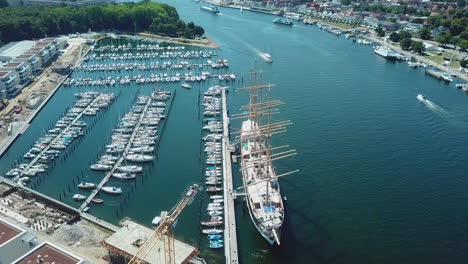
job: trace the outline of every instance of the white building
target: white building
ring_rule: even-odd
[[[24,62],[28,63],[31,68],[32,75],[33,74],[38,74],[40,71],[41,66],[42,66],[40,61],[36,54],[23,54],[11,61],[14,62]]]
[[[32,75],[32,71],[30,66],[28,63],[24,62],[9,62],[2,65],[0,65],[0,71],[15,71],[17,74],[19,78],[19,83],[20,85],[24,85],[28,84],[31,80]]]
[[[0,62],[7,62],[23,54],[30,49],[36,45],[36,41],[21,41],[19,42],[12,42],[0,48]]]
[[[37,238],[35,234],[27,231],[19,226],[1,219],[0,220],[0,264],[9,264],[29,251],[33,248],[37,246]]]
[[[0,91],[4,91],[2,93],[2,98],[9,98],[7,99],[13,98],[20,92],[17,87],[17,86],[19,82],[19,78],[15,71],[0,71]]]

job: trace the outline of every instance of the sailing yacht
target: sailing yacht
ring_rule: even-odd
[[[277,100],[269,101],[270,89],[274,85],[254,85],[241,89],[250,91],[250,103],[241,109],[249,111],[247,113],[239,114],[234,117],[245,119],[242,123],[240,135],[241,169],[243,181],[243,187],[249,214],[254,225],[261,235],[271,244],[280,244],[281,230],[285,215],[284,206],[280,190],[278,178],[284,176],[297,172],[297,170],[277,175],[271,161],[295,155],[295,150],[288,150],[274,153],[279,149],[285,148],[289,146],[271,147],[270,140],[272,135],[286,131],[284,127],[290,124],[289,120],[272,123],[270,117],[273,114],[277,113],[274,107],[284,104]],[[265,94],[263,89],[268,89],[268,100],[264,100]],[[255,75],[252,79],[255,81]]]

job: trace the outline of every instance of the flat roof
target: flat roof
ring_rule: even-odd
[[[8,44],[1,48],[0,49],[0,56],[16,57],[21,55],[26,51],[33,47],[35,45],[35,41],[31,41],[25,40],[27,41],[13,42]]]
[[[44,263],[67,264],[77,264],[82,262],[84,260],[74,256],[71,252],[67,252],[48,242],[45,242],[39,246],[29,252],[12,263],[17,264],[21,264]]]
[[[0,219],[0,246],[7,242],[13,238],[24,232],[24,231],[17,228]]]
[[[122,227],[111,236],[107,238],[104,242],[107,248],[112,251],[113,248],[115,253],[122,251],[129,255],[134,256],[140,248],[135,245],[135,242],[139,241],[140,245],[153,235],[154,230],[127,219],[122,222]],[[178,240],[174,238],[175,256],[175,264],[185,263],[193,256],[198,253],[198,250],[194,247]],[[153,248],[145,258],[144,261],[151,264],[154,263],[165,264],[165,258],[160,256],[160,252],[164,252],[164,240],[157,240]]]

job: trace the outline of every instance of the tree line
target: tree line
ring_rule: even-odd
[[[42,7],[38,6],[24,7],[8,7],[0,9],[0,44],[27,39],[35,39],[45,37],[79,32],[96,31],[148,32],[173,37],[193,38],[204,34],[203,28],[195,25],[191,22],[186,24],[184,21],[180,20],[176,9],[170,5],[146,1],[136,3],[128,3],[115,5],[111,4],[107,5],[96,5],[84,7]]]

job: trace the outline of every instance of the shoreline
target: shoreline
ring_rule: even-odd
[[[136,36],[160,40],[165,42],[184,45],[200,47],[205,48],[215,49],[219,49],[220,45],[214,41],[214,40],[209,37],[205,35],[206,39],[204,40],[187,39],[183,38],[177,38],[167,37],[155,34],[147,33],[138,33]],[[131,37],[131,35],[130,35],[125,34],[121,36],[126,36]]]
[[[375,37],[367,35],[363,35],[359,34],[360,37],[365,38],[373,42],[378,44],[389,48],[407,57],[415,57],[417,60],[422,62],[437,69],[445,72],[453,76],[466,82],[468,82],[468,75],[461,72],[453,68],[445,66],[439,63],[433,61],[425,57],[415,53],[408,51],[403,50],[399,47],[387,42],[385,42]]]
[[[389,48],[407,57],[414,57],[418,60],[428,65],[438,69],[456,77],[457,78],[463,81],[468,82],[468,75],[461,72],[454,68],[445,66],[441,64],[428,59],[424,56],[408,51],[403,50],[398,46],[397,46],[392,43],[386,42],[374,36],[370,35],[371,33],[367,35],[365,34],[355,34],[359,37],[364,38],[375,43]],[[342,31],[347,31],[351,29],[342,28],[335,25],[319,19],[313,18],[308,20],[312,20],[319,23],[333,28]]]
[[[83,61],[83,57],[92,49],[88,47],[88,50],[84,54],[80,54],[72,68],[72,71],[66,75],[61,75],[58,80],[54,80],[56,84],[54,88],[48,91],[46,96],[39,106],[30,113],[23,122],[23,125],[19,128],[10,136],[7,135],[5,139],[0,142],[0,159],[6,152],[11,146],[18,138],[21,135],[28,129],[30,124],[41,111],[50,100],[70,74],[72,73],[75,66],[81,64]],[[34,85],[41,83],[45,80],[52,80],[48,77],[52,72],[52,68],[55,62],[47,67],[34,83],[31,83],[29,87],[24,89],[32,89]],[[61,56],[65,56],[65,54]],[[56,59],[59,60],[60,58]]]

